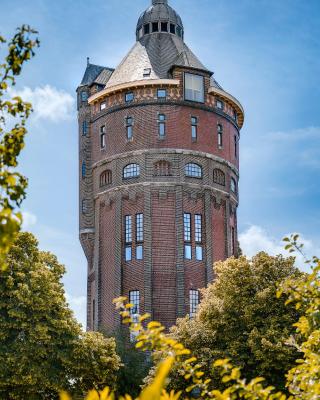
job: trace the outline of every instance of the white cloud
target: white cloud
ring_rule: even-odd
[[[239,242],[244,255],[251,257],[261,251],[264,251],[273,256],[280,254],[287,256],[291,255],[284,249],[285,243],[280,239],[276,239],[260,226],[252,225],[243,232],[239,234]],[[304,244],[303,250],[307,257],[310,258],[315,255],[316,256],[320,256],[320,243],[316,243],[314,240],[306,239],[301,233],[299,242]],[[296,264],[300,269],[308,271],[308,268],[302,255],[294,253],[296,257]],[[284,234],[282,237],[289,236],[288,234]]]
[[[28,230],[29,228],[37,223],[37,219],[36,215],[32,214],[31,212],[25,211],[26,212],[22,212],[23,220],[22,229],[24,230]]]
[[[35,121],[42,120],[48,120],[54,122],[64,121],[73,117],[75,100],[70,94],[63,90],[59,90],[56,88],[49,85],[46,85],[41,87],[37,87],[33,89],[29,87],[24,87],[23,89],[19,90],[12,89],[8,90],[10,96],[20,96],[23,100],[31,103],[34,111],[32,117]]]
[[[69,304],[70,307],[73,311],[78,322],[81,323],[84,328],[86,327],[86,320],[87,316],[86,301],[87,301],[85,296],[74,296],[69,293],[66,293],[66,299]]]

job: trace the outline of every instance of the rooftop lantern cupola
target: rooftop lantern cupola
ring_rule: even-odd
[[[181,18],[173,8],[168,5],[168,0],[152,0],[152,5],[146,10],[142,13],[138,21],[137,26],[136,32],[137,40],[141,39],[147,35],[154,34],[164,33],[174,35],[182,39],[183,41],[184,33],[183,24]]]

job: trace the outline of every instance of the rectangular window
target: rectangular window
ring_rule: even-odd
[[[191,214],[189,213],[184,213],[184,241],[187,242],[191,242]]]
[[[168,32],[168,23],[166,22],[161,22],[161,32]]]
[[[102,149],[106,147],[106,128],[105,126],[101,126],[100,131],[100,148]]]
[[[195,242],[198,243],[202,243],[202,215],[198,214],[197,214],[194,216],[195,220]]]
[[[143,260],[143,247],[144,246],[140,245],[136,247],[136,260]]]
[[[235,158],[239,157],[238,156],[238,145],[237,136],[234,136],[234,148]]]
[[[166,89],[158,89],[157,92],[157,97],[160,98],[166,98],[167,94],[167,93]]]
[[[126,93],[125,96],[125,102],[130,102],[134,100],[134,96],[133,92],[128,92],[130,93]]]
[[[83,121],[82,132],[83,136],[86,136],[88,133],[88,123],[85,119],[85,121]]]
[[[185,99],[190,101],[199,102],[204,102],[204,77],[200,75],[191,74],[189,73],[185,73],[184,86],[185,84]]]
[[[144,34],[149,34],[150,32],[150,24],[145,24],[144,27]]]
[[[106,110],[106,103],[104,102],[103,101],[100,105],[100,111],[104,110],[105,108]]]
[[[216,100],[216,107],[219,109],[223,110],[224,108],[224,103],[220,100]]]
[[[132,247],[130,246],[126,246],[125,249],[125,261],[131,261],[132,259]]]
[[[133,118],[131,117],[127,117],[126,120],[126,132],[127,140],[132,140],[133,136]]]
[[[158,32],[159,30],[159,26],[158,22],[153,22],[152,25],[152,32]]]
[[[231,254],[234,255],[235,255],[235,230],[233,226],[231,229]]]
[[[144,218],[143,214],[136,214],[136,243],[143,242],[144,238]]]
[[[203,247],[201,246],[196,246],[196,260],[199,261],[203,261]]]
[[[191,117],[191,136],[193,140],[196,140],[197,138],[197,130],[198,118],[196,117]]]
[[[81,94],[81,98],[82,102],[86,102],[88,98],[88,93],[86,91],[82,91]]]
[[[188,260],[191,260],[192,258],[192,249],[191,245],[184,245],[184,258]]]
[[[191,318],[195,316],[199,303],[199,292],[200,291],[191,289],[189,293],[190,311],[190,316]]]
[[[88,213],[89,203],[88,205],[88,201],[89,200],[85,199],[83,200],[82,201],[82,214],[86,214]]]
[[[176,33],[175,26],[174,24],[170,24],[170,32],[171,34],[175,34]]]
[[[166,118],[164,114],[159,114],[158,117],[158,127],[159,137],[161,138],[165,137],[166,131],[165,122]]]
[[[93,298],[92,305],[92,329],[95,329],[95,301]]]
[[[223,128],[221,124],[219,124],[217,125],[218,137],[218,147],[221,148],[223,147]]]
[[[134,291],[130,291],[129,294],[129,303],[132,304],[132,308],[130,308],[130,312],[131,316],[138,315],[140,314],[140,292],[136,290]]]
[[[125,243],[128,244],[128,243],[131,244],[132,242],[132,219],[131,215],[127,215],[126,217],[125,215]]]

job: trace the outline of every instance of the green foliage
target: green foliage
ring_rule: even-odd
[[[39,42],[38,38],[32,39],[37,32],[24,24],[17,32],[8,44],[8,52],[3,63],[0,64],[0,266],[3,270],[6,265],[6,256],[15,238],[15,236],[20,229],[22,217],[17,209],[25,197],[27,184],[27,179],[15,170],[18,164],[18,157],[24,146],[24,139],[27,132],[25,125],[28,118],[32,110],[31,104],[23,101],[20,97],[9,98],[9,90],[16,82],[16,78],[21,72],[24,63],[34,56],[34,49],[39,46]],[[0,34],[0,45],[7,42]]]
[[[20,233],[8,254],[8,268],[0,274],[0,398],[10,400],[56,399],[59,391],[64,389],[74,393],[82,393],[94,388],[99,389],[115,381],[116,372],[119,367],[120,361],[115,352],[115,340],[106,339],[100,334],[82,332],[66,302],[61,279],[65,271],[54,255],[39,250],[37,241],[31,233]]]
[[[293,258],[286,259],[281,256],[272,257],[262,252],[250,260],[244,257],[237,259],[232,258],[215,264],[216,279],[203,293],[203,298],[197,316],[193,319],[185,318],[178,321],[177,326],[172,328],[171,333],[173,338],[184,344],[201,361],[203,369],[212,380],[215,387],[224,388],[219,375],[212,373],[210,366],[216,359],[231,359],[232,363],[241,368],[244,375],[249,379],[259,376],[264,376],[268,382],[281,390],[285,389],[285,374],[293,366],[298,355],[297,349],[287,344],[289,338],[295,331],[293,325],[302,313],[292,305],[285,306],[284,301],[276,297],[277,285],[285,279],[290,278],[295,279],[302,275],[293,265]],[[178,368],[171,374],[172,382],[169,387],[181,388],[185,387],[185,383],[180,374]]]

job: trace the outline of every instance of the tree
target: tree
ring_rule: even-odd
[[[293,325],[300,317],[302,310],[296,310],[293,305],[285,306],[283,299],[278,299],[276,295],[278,285],[288,278],[295,279],[303,275],[294,267],[294,258],[272,257],[263,252],[249,260],[243,256],[238,259],[233,258],[215,264],[216,279],[203,293],[203,298],[196,317],[192,319],[186,318],[178,320],[177,326],[172,328],[171,333],[174,338],[182,343],[194,353],[201,362],[204,369],[217,385],[221,387],[220,377],[210,374],[210,366],[215,360],[228,358],[235,365],[241,368],[246,378],[251,379],[256,376],[263,376],[271,384],[282,390],[285,390],[285,374],[294,364],[299,354],[296,348],[287,344],[289,338],[295,331]],[[173,375],[172,386],[176,387],[185,384],[177,370]]]
[[[107,385],[113,385],[120,362],[115,352],[115,340],[103,338],[100,334],[86,334],[81,331],[81,327],[76,321],[66,301],[61,280],[65,270],[54,255],[39,250],[37,241],[31,233],[20,233],[8,254],[8,268],[0,274],[0,398],[10,399],[56,399],[59,391],[63,389],[73,392],[83,392],[95,387],[98,389]]]
[[[10,87],[15,85],[16,81],[16,77],[20,75],[24,63],[34,56],[34,49],[39,46],[39,42],[38,38],[32,39],[37,32],[24,24],[17,32],[9,43],[8,48],[8,53],[3,63],[0,63],[0,269],[4,269],[6,265],[6,256],[22,223],[22,216],[18,209],[26,194],[27,179],[23,176],[14,170],[18,164],[18,157],[24,146],[24,139],[27,132],[25,125],[28,118],[32,110],[31,104],[23,101],[20,97],[15,97],[10,100],[9,91]],[[0,34],[0,45],[7,42]],[[18,121],[14,124],[15,117]]]

